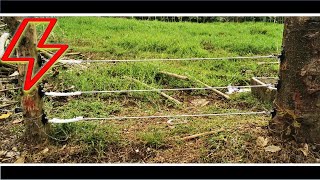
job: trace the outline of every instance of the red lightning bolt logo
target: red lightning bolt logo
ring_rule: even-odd
[[[25,18],[21,23],[12,39],[12,40],[2,57],[1,60],[5,62],[28,62],[28,67],[25,78],[23,89],[25,91],[29,91],[41,78],[50,68],[63,54],[68,48],[68,45],[64,44],[45,44],[46,41],[57,21],[57,19],[55,18]],[[18,57],[20,58],[13,57],[9,57],[12,53],[17,43],[21,37],[24,31],[28,24],[29,23],[49,23],[42,37],[37,45],[37,48],[48,49],[58,49],[57,51],[39,71],[38,71],[32,78],[35,59],[31,57]]]

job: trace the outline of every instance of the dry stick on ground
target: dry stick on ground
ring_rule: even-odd
[[[42,55],[46,58],[49,59],[51,59],[53,55],[53,54],[50,53],[44,50],[40,49],[39,51],[41,54]],[[51,67],[58,67],[65,66],[65,64],[62,64],[58,65],[56,64]]]
[[[197,79],[193,78],[193,80],[203,85],[207,88],[211,88],[209,89],[220,95],[226,99],[228,99],[229,101],[230,97],[229,96],[218,90],[208,85]]]
[[[14,101],[6,100],[1,100],[0,98],[0,102],[13,103],[18,103],[18,101]]]
[[[1,72],[5,72],[9,73],[10,72],[14,72],[14,69],[6,67],[1,67],[0,65],[0,70]],[[2,64],[1,63],[1,65],[2,65]]]
[[[189,136],[182,138],[180,139],[183,140],[189,140],[199,137],[209,135],[218,133],[224,131],[224,129],[220,129],[216,130],[208,132],[201,133]]]
[[[195,81],[205,86],[207,88],[211,88],[209,89],[220,95],[226,99],[230,99],[230,97],[222,92],[204,83],[199,80],[198,80],[194,78],[195,77],[191,78],[187,76],[180,75],[168,72],[163,71],[159,71],[159,73],[174,77],[184,80]]]
[[[159,73],[174,77],[180,79],[184,80],[188,80],[190,79],[186,76],[176,74],[164,71],[159,71]]]
[[[39,52],[45,57],[49,59],[53,56],[53,54],[45,50],[40,49]],[[64,54],[68,56],[73,55],[75,55],[84,56],[80,53],[82,52],[72,52]]]
[[[80,53],[82,52],[69,52],[71,53],[66,53],[66,55],[77,55],[84,56]]]
[[[4,84],[9,84],[11,82],[9,81],[4,81],[0,80],[1,85],[0,86],[1,87],[3,83]],[[1,88],[1,89],[2,89],[3,88]]]
[[[0,66],[8,68],[11,68],[12,70],[13,71],[19,68],[18,67],[18,66],[6,63],[0,62]]]
[[[181,105],[182,103],[176,99],[168,95],[163,92],[156,90],[153,91],[160,93],[159,94],[173,102],[178,105]],[[129,77],[125,76],[124,78],[128,79],[129,80],[133,81],[137,83],[139,83],[145,86],[146,87],[150,88],[151,89],[155,89],[155,88],[140,81],[136,79]]]
[[[270,64],[281,64],[278,62],[258,62],[257,64],[259,65]]]
[[[45,58],[50,59],[51,59],[53,55],[48,52],[44,50],[41,49],[39,50],[40,52]]]
[[[16,103],[11,103],[9,104],[1,105],[0,108],[1,109],[15,104]]]
[[[266,84],[255,77],[253,77],[251,78],[262,85],[266,85]]]
[[[21,89],[19,86],[18,88],[4,89],[0,90],[0,92],[3,92],[11,90],[16,90]]]

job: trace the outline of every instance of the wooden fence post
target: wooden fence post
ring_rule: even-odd
[[[319,148],[320,140],[320,17],[286,17],[285,21],[283,41],[283,51],[280,60],[280,76],[277,88],[277,94],[274,102],[276,110],[273,114],[274,117],[270,123],[270,129],[274,132],[284,137],[292,137],[299,142],[308,143],[316,143]]]
[[[43,115],[43,102],[39,87],[40,86],[36,86],[27,92],[22,91],[21,96],[21,106],[23,110],[23,115],[25,127],[25,137],[28,142],[35,143],[40,143],[46,141],[47,139],[46,131],[48,131],[48,124],[45,123],[45,118]],[[23,35],[20,40],[15,49],[16,54],[12,54],[12,56],[16,55],[22,57],[32,57],[38,61],[38,54],[36,46],[37,46],[37,41],[36,28],[34,24],[29,24],[25,30]],[[7,17],[4,19],[10,30],[10,34],[13,36],[16,30],[21,22],[22,18],[18,17]],[[26,72],[28,64],[18,64],[19,78],[19,84],[23,87]],[[40,67],[39,63],[35,63],[34,68],[34,74],[38,71]]]

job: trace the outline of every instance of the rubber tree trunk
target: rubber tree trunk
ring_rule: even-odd
[[[23,110],[23,114],[25,126],[25,137],[27,141],[37,143],[43,142],[47,139],[46,132],[48,129],[48,125],[44,125],[42,121],[43,108],[43,101],[38,92],[39,88],[38,85],[27,92],[22,92],[21,102],[21,106]],[[38,61],[37,42],[36,30],[35,25],[29,24],[24,31],[24,33],[19,42],[16,46],[16,52],[10,56],[28,57],[32,57]],[[20,24],[23,18],[15,17],[7,17],[4,19],[10,30],[10,34],[13,36],[16,30]],[[23,87],[26,72],[28,64],[19,64],[18,68],[19,74],[19,84]],[[34,73],[36,73],[40,68],[38,63],[35,63],[34,68]]]
[[[270,125],[271,129],[276,133],[282,136],[287,136],[294,137],[298,142],[309,143],[320,143],[320,17],[287,17],[285,21],[283,39],[283,49],[280,66],[280,79],[277,87],[278,91],[274,103],[276,110]]]

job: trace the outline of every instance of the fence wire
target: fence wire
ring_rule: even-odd
[[[49,120],[48,122],[51,123],[59,124],[62,123],[69,123],[83,121],[103,120],[116,120],[135,119],[145,119],[164,118],[174,118],[193,117],[202,117],[219,116],[223,116],[242,115],[268,115],[271,113],[268,111],[262,111],[258,112],[233,112],[225,113],[205,114],[190,114],[170,115],[164,115],[144,116],[130,116],[112,117],[92,118],[86,118],[82,117],[82,116],[70,119],[64,119],[54,118]]]
[[[104,63],[123,62],[143,62],[162,61],[189,61],[208,60],[232,60],[251,59],[257,59],[276,58],[276,59],[280,56],[278,55],[269,55],[265,56],[243,56],[229,57],[225,57],[207,58],[185,58],[175,59],[177,58],[169,59],[140,59],[132,60],[128,59],[120,60],[79,60],[73,59],[63,60],[59,60],[58,62],[66,64],[72,64],[91,63]]]
[[[255,88],[264,87],[273,88],[271,84],[268,84],[264,85],[258,85],[238,86],[224,86],[214,87],[194,88],[182,88],[162,89],[142,89],[122,90],[115,90],[95,91],[85,91],[65,92],[45,92],[43,93],[47,96],[60,97],[74,96],[78,96],[84,94],[88,94],[107,93],[121,93],[140,92],[152,92],[171,91],[181,91],[198,90],[202,90],[219,89],[236,88],[240,89],[245,88]]]

